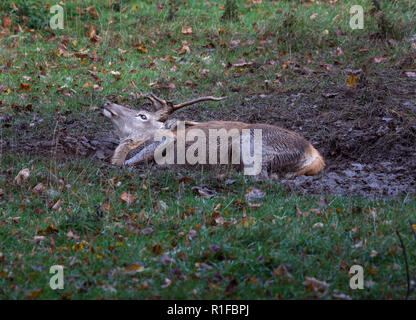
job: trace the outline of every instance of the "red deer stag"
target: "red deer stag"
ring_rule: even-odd
[[[287,178],[291,178],[302,175],[317,175],[325,166],[324,160],[318,151],[307,141],[297,133],[272,125],[260,123],[252,124],[234,121],[214,121],[202,122],[184,121],[181,126],[175,124],[174,119],[168,119],[173,112],[183,107],[203,101],[218,101],[225,98],[203,97],[176,105],[170,101],[166,101],[153,95],[145,96],[152,101],[156,111],[150,112],[142,110],[138,111],[107,101],[103,105],[105,117],[110,118],[118,132],[120,142],[112,158],[112,163],[121,166],[144,162],[155,157],[158,148],[162,144],[161,140],[155,138],[163,129],[171,129],[172,143],[178,148],[180,137],[191,135],[192,139],[186,138],[186,147],[190,148],[189,141],[201,136],[201,132],[208,136],[212,131],[216,131],[214,146],[214,157],[217,161],[217,151],[228,159],[235,156],[238,162],[238,166],[246,168],[254,163],[248,164],[241,152],[243,148],[243,139],[239,140],[240,136],[244,136],[244,131],[248,132],[249,148],[249,154],[253,153],[253,149],[260,146],[260,154],[261,160],[260,167],[262,175],[268,176],[269,173]],[[226,150],[222,154],[217,139],[222,137],[218,133],[225,135]],[[125,160],[130,151],[137,148],[145,143],[144,148],[134,156],[126,161]],[[260,140],[252,142],[255,131],[260,131]],[[185,159],[185,165],[195,165],[195,160]],[[220,162],[210,161],[209,164],[227,164],[222,157]],[[180,159],[180,155],[176,155],[176,160]],[[236,145],[237,152],[232,151]],[[247,173],[257,175],[259,171],[255,173]],[[233,144],[228,141],[232,138]],[[199,162],[200,165],[208,162]],[[198,148],[198,153],[202,154]]]

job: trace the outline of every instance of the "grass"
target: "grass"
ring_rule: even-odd
[[[352,197],[326,196],[327,204],[322,205],[320,197],[308,196],[304,197],[288,193],[275,184],[252,182],[236,174],[234,184],[225,187],[214,178],[201,174],[193,181],[185,179],[180,182],[172,172],[160,172],[151,175],[103,167],[99,168],[87,161],[60,163],[47,162],[41,159],[21,159],[18,163],[14,157],[2,158],[2,168],[14,168],[0,172],[0,186],[2,190],[0,225],[2,263],[0,298],[31,298],[89,299],[104,298],[225,299],[229,298],[250,299],[334,298],[342,294],[355,298],[402,298],[405,293],[405,270],[403,257],[398,240],[391,228],[400,230],[407,247],[409,259],[413,260],[416,244],[410,232],[409,223],[414,217],[416,201],[390,200],[368,200]],[[49,267],[57,264],[65,266],[65,289],[54,291],[47,286],[50,278]],[[365,290],[350,290],[348,272],[351,266],[357,264],[364,267],[366,286]],[[303,284],[307,276],[329,283],[328,292],[323,296],[306,288]],[[254,186],[267,192],[264,198],[250,203],[259,203],[261,207],[252,207],[244,196],[247,188]],[[31,168],[31,177],[22,187],[12,182],[19,169],[25,167]],[[207,199],[196,195],[191,186],[205,186],[217,192],[215,197]],[[292,276],[279,275],[279,265],[286,265]],[[52,179],[49,169],[55,167],[62,181]],[[124,192],[135,198],[130,205],[121,199]],[[42,182],[46,190],[37,194],[32,188]],[[237,284],[235,290],[225,290],[234,278]],[[61,200],[59,208],[54,210],[50,207]]]
[[[400,230],[408,251],[409,263],[414,264],[416,244],[410,232],[409,222],[414,223],[416,202],[415,198],[379,199],[330,195],[302,196],[288,192],[276,183],[256,182],[236,174],[232,178],[237,181],[227,187],[207,173],[197,174],[193,181],[180,182],[177,173],[118,170],[90,160],[62,161],[11,153],[3,149],[0,153],[0,299],[95,299],[99,298],[250,299],[335,298],[343,294],[355,299],[401,299],[406,293],[405,267],[402,250],[392,228]],[[0,17],[11,17],[12,25],[1,30],[0,38],[0,91],[0,117],[11,116],[13,126],[0,129],[2,138],[20,142],[21,135],[14,126],[35,116],[46,118],[44,128],[52,135],[54,114],[91,113],[90,107],[100,105],[104,97],[112,95],[119,101],[129,101],[130,92],[153,92],[180,101],[201,95],[229,95],[223,109],[253,95],[301,90],[306,87],[320,92],[323,88],[346,83],[347,77],[339,70],[363,68],[374,80],[413,50],[406,39],[415,33],[415,4],[410,0],[381,2],[387,18],[393,22],[399,32],[397,39],[378,37],[379,27],[370,12],[370,1],[340,1],[334,5],[326,1],[310,5],[302,1],[266,1],[254,6],[250,1],[238,2],[239,20],[222,21],[224,1],[175,1],[177,10],[166,1],[65,1],[65,29],[52,31],[44,25],[50,15],[47,7],[56,1],[14,1],[19,10],[14,10],[10,0],[0,4]],[[349,25],[349,6],[362,3],[366,14],[364,30],[350,30]],[[49,287],[49,267],[56,264],[65,265],[65,289],[53,291]],[[348,269],[356,264],[364,266],[366,286],[364,290],[350,290]],[[260,207],[252,207],[244,196],[249,186],[266,191]],[[326,293],[316,292],[303,284],[307,277],[313,277],[330,285]],[[31,168],[31,177],[22,187],[12,180],[22,168]],[[193,186],[205,186],[217,192],[215,197],[206,199],[194,193]],[[306,67],[317,72],[314,78],[298,75]],[[120,198],[124,191],[135,198],[129,205]],[[40,193],[34,192],[33,187],[41,182],[46,188]],[[232,66],[242,61],[254,63],[247,67]],[[282,265],[286,266],[290,275],[281,275]],[[374,59],[384,56],[388,59],[374,64]],[[343,55],[335,55],[338,47],[342,49]],[[193,33],[182,34],[189,27]],[[22,12],[29,14],[27,23]],[[51,209],[60,200],[57,210]]]

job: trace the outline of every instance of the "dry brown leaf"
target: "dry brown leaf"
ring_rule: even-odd
[[[358,77],[356,76],[351,76],[347,79],[346,84],[349,87],[356,87],[358,83]]]
[[[124,202],[128,204],[130,204],[134,201],[134,197],[133,195],[126,192],[124,192],[120,195],[120,199]]]
[[[285,264],[280,264],[278,267],[273,269],[273,275],[277,278],[286,279],[292,281],[294,281],[294,278],[288,270],[288,269]]]
[[[153,229],[149,227],[150,228],[146,228],[142,230],[142,234],[144,235],[148,235],[152,234],[154,230]]]
[[[249,201],[255,200],[256,199],[260,199],[264,197],[266,193],[263,191],[259,189],[252,187],[250,187],[246,189],[246,191],[245,198]]]
[[[138,51],[142,53],[147,53],[147,49],[146,46],[145,46],[142,44],[140,44],[137,48]]]
[[[231,279],[227,286],[225,290],[225,294],[228,295],[229,295],[235,292],[238,286],[238,283],[236,279],[234,278],[232,279]]]
[[[322,296],[322,295],[326,294],[327,290],[328,290],[329,284],[324,281],[317,280],[316,278],[310,277],[305,277],[305,282],[304,280],[303,285],[308,289],[306,290],[312,291],[318,294],[318,296]]]
[[[10,17],[6,16],[4,18],[3,16],[2,23],[2,24],[4,28],[8,28],[12,26],[12,19],[11,21]]]
[[[43,290],[41,289],[33,291],[30,294],[26,295],[26,299],[35,299],[40,296],[43,292]]]
[[[41,193],[45,191],[45,185],[44,187],[43,183],[38,183],[34,188],[33,186],[33,191],[36,193]]]
[[[374,58],[374,62],[376,63],[380,63],[386,60],[389,60],[390,58],[391,57],[386,55],[382,57],[378,57]]]
[[[302,212],[298,206],[296,206],[296,209],[298,216],[303,216],[307,217],[309,214],[307,211],[303,212]]]
[[[66,235],[68,240],[74,239],[75,240],[79,240],[79,236],[74,232],[70,230],[71,231],[68,231]]]
[[[191,229],[188,233],[187,236],[189,240],[192,240],[198,236],[197,232],[195,230]]]
[[[182,54],[181,55],[185,54],[189,54],[191,51],[189,46],[187,42],[188,41],[182,41],[182,47],[178,50],[178,54]]]
[[[95,10],[95,7],[93,6],[89,6],[91,7],[86,8],[86,10],[90,16],[94,18],[98,18],[99,15],[98,14]]]
[[[145,269],[145,267],[139,263],[135,263],[128,267],[125,267],[124,269],[126,274],[131,274],[140,273],[144,271]]]
[[[164,283],[161,287],[164,288],[166,288],[170,286],[172,282],[172,280],[168,278],[165,278]]]
[[[60,208],[62,201],[60,198],[52,207],[51,210],[54,211],[58,210]]]
[[[29,91],[31,89],[30,84],[27,84],[22,82],[21,84],[20,82],[20,90],[25,91]]]
[[[25,168],[20,171],[14,179],[16,183],[20,185],[27,181],[30,175],[30,173],[29,169]]]
[[[255,223],[256,222],[254,218],[252,217],[246,216],[244,217],[239,221],[237,225],[240,226],[246,227],[253,226]]]
[[[186,35],[191,34],[192,34],[192,29],[191,27],[185,28],[187,27],[182,26],[182,34]]]

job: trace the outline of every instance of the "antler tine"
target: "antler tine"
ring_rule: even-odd
[[[152,102],[155,109],[156,112],[159,109],[163,109],[168,108],[168,103],[164,100],[160,98],[159,98],[153,94],[151,94],[144,97],[146,98]]]
[[[204,96],[206,97],[202,97],[192,100],[180,104],[174,105],[173,104],[173,109],[176,110],[186,106],[190,105],[204,101],[220,101],[225,99],[228,97],[219,97],[219,98],[211,96]]]
[[[145,97],[150,100],[151,100],[157,112],[156,113],[158,121],[165,122],[172,113],[177,110],[183,107],[204,101],[219,101],[223,100],[228,97],[218,97],[220,98],[209,96],[202,97],[192,100],[179,104],[174,105],[172,101],[163,100],[159,98],[153,94],[151,94]],[[157,106],[161,107],[158,111]]]
[[[158,97],[152,93],[151,92],[150,96],[163,106],[166,106],[167,105],[167,101]]]

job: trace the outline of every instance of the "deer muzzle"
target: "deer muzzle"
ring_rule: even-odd
[[[113,116],[117,116],[118,115],[114,107],[114,104],[109,101],[105,101],[102,106],[103,110],[103,113],[106,117],[111,119]]]

